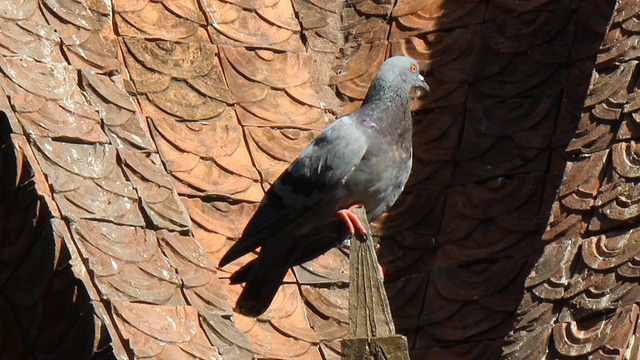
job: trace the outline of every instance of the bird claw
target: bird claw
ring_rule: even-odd
[[[344,220],[347,227],[351,235],[354,235],[356,228],[363,236],[367,233],[365,228],[362,224],[359,219],[352,211],[357,207],[362,205],[359,204],[350,206],[348,209],[339,210],[338,215]],[[378,275],[384,280],[384,271],[382,266],[376,262]],[[380,244],[374,244],[374,251],[377,252],[380,247]],[[349,244],[350,240],[349,238],[342,243],[344,244]]]
[[[353,212],[353,209],[361,205],[351,205],[348,209],[338,210],[338,214],[342,220],[343,219],[351,235],[354,235],[356,228],[360,234],[365,235],[367,232],[364,226]]]

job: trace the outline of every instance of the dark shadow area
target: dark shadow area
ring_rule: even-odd
[[[11,129],[6,114],[0,112],[0,138],[2,142],[0,150],[0,316],[0,352],[2,359],[113,359],[107,332],[103,329],[100,344],[95,344],[95,319],[92,305],[83,284],[74,276],[70,262],[70,257],[63,240],[54,230],[50,221],[52,216],[41,196],[37,193],[33,172],[20,147],[12,142]]]
[[[414,116],[414,165],[411,177],[404,193],[382,224],[382,243],[379,256],[385,270],[385,281],[398,332],[408,337],[413,359],[497,359],[500,355],[505,336],[513,329],[515,312],[522,298],[525,280],[543,249],[542,235],[567,161],[565,150],[577,127],[596,57],[616,2],[611,0],[598,2],[578,1],[524,3],[517,1],[474,2],[466,4],[466,13],[458,6],[444,7],[433,30],[421,32],[409,39],[395,39],[391,55],[406,54],[415,58],[433,75],[427,78],[432,90]],[[400,18],[391,19],[401,31],[407,22]]]

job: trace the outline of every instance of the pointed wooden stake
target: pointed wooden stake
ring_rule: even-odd
[[[350,245],[350,276],[349,299],[349,316],[350,326],[349,337],[341,341],[342,346],[343,360],[370,359],[401,360],[409,359],[407,342],[406,337],[396,334],[388,300],[381,275],[378,270],[378,262],[374,247],[369,223],[364,208],[358,207],[353,211],[367,230],[365,239],[361,235],[352,237]]]

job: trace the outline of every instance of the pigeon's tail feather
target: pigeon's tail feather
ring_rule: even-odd
[[[288,267],[284,266],[278,266],[277,268],[265,269],[260,269],[251,262],[239,270],[241,270],[248,266],[251,269],[246,271],[249,275],[243,290],[238,299],[236,305],[236,310],[246,316],[256,317],[265,312],[270,305],[278,290],[286,274]]]
[[[249,276],[257,261],[257,257],[234,272],[230,277],[230,284],[232,285],[244,283],[248,280]]]

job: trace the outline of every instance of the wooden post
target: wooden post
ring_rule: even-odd
[[[342,360],[367,360],[371,359],[400,360],[409,360],[408,347],[406,337],[396,334],[388,300],[381,275],[378,270],[378,262],[374,247],[369,224],[364,207],[357,207],[354,212],[365,227],[367,232],[366,236],[352,236],[350,247],[350,276],[349,299],[349,320],[350,324],[349,337],[342,340]]]

